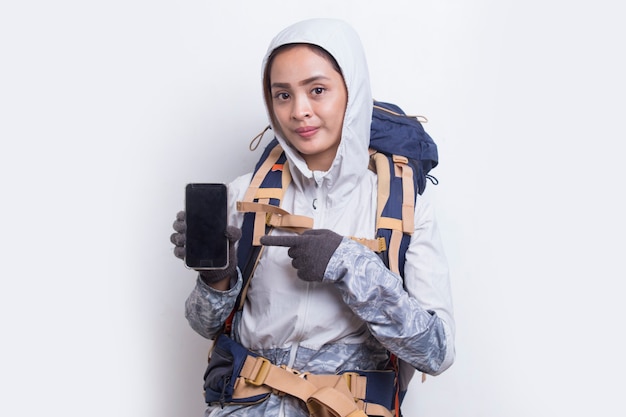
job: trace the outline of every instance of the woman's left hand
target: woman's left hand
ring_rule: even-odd
[[[324,229],[314,229],[306,231],[300,235],[288,236],[263,236],[260,240],[261,244],[268,246],[276,246],[289,247],[288,254],[292,259],[292,265],[297,270],[297,274],[300,279],[311,282],[322,282],[326,268],[333,254],[342,240],[342,236],[330,230]]]

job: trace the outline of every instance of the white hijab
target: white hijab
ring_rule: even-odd
[[[273,50],[285,44],[302,43],[317,45],[325,50],[333,56],[341,68],[348,93],[348,101],[342,131],[341,141],[335,158],[329,170],[324,173],[313,173],[296,150],[290,146],[272,124],[272,128],[279,142],[285,151],[290,164],[292,177],[295,185],[301,188],[315,176],[323,176],[329,189],[328,200],[337,204],[348,195],[368,169],[369,156],[368,152],[373,101],[371,92],[367,62],[359,36],[346,22],[335,19],[325,19],[317,18],[296,23],[282,30],[272,41],[263,60],[262,71],[265,72],[269,56]],[[271,109],[266,109],[269,117]]]

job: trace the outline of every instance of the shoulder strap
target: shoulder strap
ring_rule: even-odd
[[[404,272],[404,256],[414,229],[414,217],[415,191],[413,179],[413,171],[406,158],[395,155],[388,156],[377,152],[371,156],[370,168],[376,173],[378,178],[377,185],[378,194],[376,224],[377,238],[384,238],[387,250],[380,253],[381,257],[389,269],[403,276]]]
[[[401,108],[393,104],[378,101],[374,101],[371,130],[370,145],[372,156],[369,167],[378,175],[378,199],[377,236],[384,237],[389,250],[382,254],[381,258],[391,270],[404,276],[405,255],[414,229],[414,215],[416,196],[424,192],[427,178],[436,183],[436,179],[428,174],[438,163],[437,145],[425,131],[420,120],[427,121],[423,117],[406,115]]]
[[[237,210],[244,213],[244,221],[242,227],[242,237],[238,246],[238,265],[242,273],[244,284],[236,305],[236,309],[242,309],[250,279],[260,258],[263,248],[259,241],[262,236],[270,233],[274,227],[292,230],[299,233],[313,227],[313,219],[305,216],[293,215],[280,207],[286,190],[291,182],[291,177],[286,156],[278,141],[274,139],[268,145],[255,169],[254,175],[242,201],[237,202]]]

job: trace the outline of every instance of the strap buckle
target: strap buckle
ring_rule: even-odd
[[[277,213],[266,212],[265,215],[265,222],[266,226],[275,226],[280,225],[280,219],[282,216],[281,214]],[[278,221],[272,222],[273,214],[276,214],[277,218],[278,216]]]
[[[386,241],[384,237],[378,237],[377,239],[379,247],[378,253],[383,252],[387,250],[387,246]]]
[[[343,377],[346,383],[349,390],[352,391],[353,379],[356,380],[356,378],[360,376],[358,373],[352,372],[347,372],[342,374]]]
[[[253,385],[257,387],[263,385],[268,375],[271,368],[272,364],[268,359],[261,357],[257,357],[254,369],[256,371],[256,375],[252,378],[245,378],[246,383]]]
[[[290,368],[285,365],[280,365],[280,368],[292,374],[298,376],[302,373],[297,370]]]

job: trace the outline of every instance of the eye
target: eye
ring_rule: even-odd
[[[284,92],[280,92],[274,95],[275,99],[283,101],[289,99],[290,97],[289,93]]]
[[[326,90],[325,88],[321,87],[317,87],[313,89],[312,92],[315,95],[319,95],[323,94]]]

